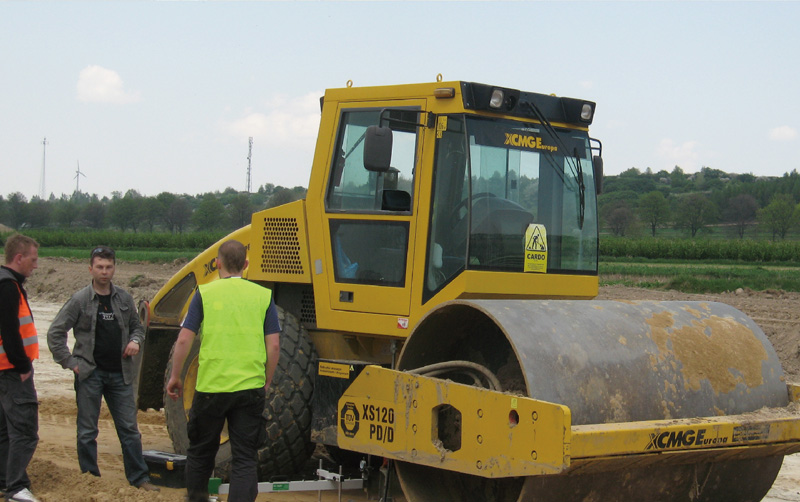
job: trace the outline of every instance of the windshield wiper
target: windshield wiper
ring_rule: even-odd
[[[366,136],[367,132],[366,128],[365,130],[360,136],[350,149],[344,156],[344,160],[346,160],[356,149],[364,140]]]
[[[585,187],[582,167],[577,170],[577,179],[579,190],[579,206],[578,223],[579,229],[583,229],[585,213]],[[581,166],[577,148],[573,148],[573,156],[577,165]]]
[[[577,152],[577,148],[573,149],[573,158],[566,155],[568,149],[558,133],[541,111],[534,103],[528,101],[524,101],[519,104],[527,107],[550,135],[558,145],[559,148],[565,153],[564,157],[566,162],[572,170],[578,185],[579,209],[579,228],[583,228],[585,205],[585,184],[583,178],[582,166]],[[562,177],[562,181],[566,182]]]

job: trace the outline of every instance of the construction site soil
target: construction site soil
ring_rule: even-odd
[[[125,479],[120,448],[110,416],[104,407],[99,423],[98,454],[101,478],[79,472],[75,450],[75,404],[71,373],[54,363],[46,345],[45,334],[53,317],[71,294],[89,282],[87,262],[55,258],[40,258],[39,266],[27,284],[42,349],[41,358],[35,364],[35,379],[40,402],[40,442],[28,471],[32,481],[32,491],[44,502],[167,501],[184,501],[185,490],[164,488],[158,493],[140,491],[130,486]],[[676,292],[615,286],[602,288],[598,299],[716,301],[728,304],[746,313],[757,322],[772,342],[790,381],[800,381],[800,294],[777,291],[756,292],[744,290],[720,294],[687,294]],[[161,286],[181,267],[181,263],[159,264],[123,262],[118,264],[115,283],[131,292],[136,300],[151,299]],[[173,451],[162,411],[150,410],[138,414],[144,450]],[[783,469],[765,501],[800,501],[800,453],[785,458]],[[318,500],[317,492],[292,492],[281,494],[259,494],[258,501],[309,501]],[[377,500],[377,494],[351,490],[344,493],[342,500],[358,501]],[[326,501],[339,500],[335,492],[325,492],[321,499]]]

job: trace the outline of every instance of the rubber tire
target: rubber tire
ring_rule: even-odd
[[[277,477],[291,475],[302,470],[314,451],[315,445],[310,439],[312,411],[311,404],[317,355],[307,331],[301,327],[295,316],[277,307],[282,329],[280,344],[281,352],[277,368],[267,396],[265,408],[267,440],[266,445],[258,451],[259,480],[267,480]],[[165,394],[164,399],[166,424],[176,453],[185,454],[189,444],[186,429],[187,413],[182,400],[173,401]],[[231,456],[229,444],[226,440],[220,447],[216,460],[215,476],[229,480]],[[185,378],[190,362],[199,354],[199,338],[196,338],[181,373],[181,380]],[[165,382],[173,369],[171,356],[165,372]]]

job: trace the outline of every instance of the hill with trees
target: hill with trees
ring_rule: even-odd
[[[597,198],[603,230],[616,236],[683,236],[692,238],[702,235],[708,237],[764,239],[778,240],[790,237],[797,238],[797,231],[800,224],[800,176],[796,169],[779,177],[757,177],[751,174],[735,174],[704,167],[698,173],[687,174],[677,165],[670,173],[665,170],[654,173],[649,167],[644,172],[631,168],[618,175],[604,177],[603,193]]]

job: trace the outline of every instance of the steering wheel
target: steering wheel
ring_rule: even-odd
[[[463,216],[459,214],[462,208],[466,209],[467,201],[473,201],[481,198],[488,197],[496,197],[496,195],[490,192],[481,192],[473,194],[471,198],[465,198],[460,201],[450,212],[449,221],[453,222],[454,225],[464,219],[467,213],[466,211]]]
[[[451,210],[448,216],[448,221],[450,232],[452,242],[447,251],[452,253],[454,249],[462,250],[469,235],[466,235],[467,229],[467,216],[469,212],[466,209],[468,202],[484,198],[496,197],[492,192],[480,192],[472,195],[472,197],[463,199]],[[464,211],[461,215],[462,208]]]

